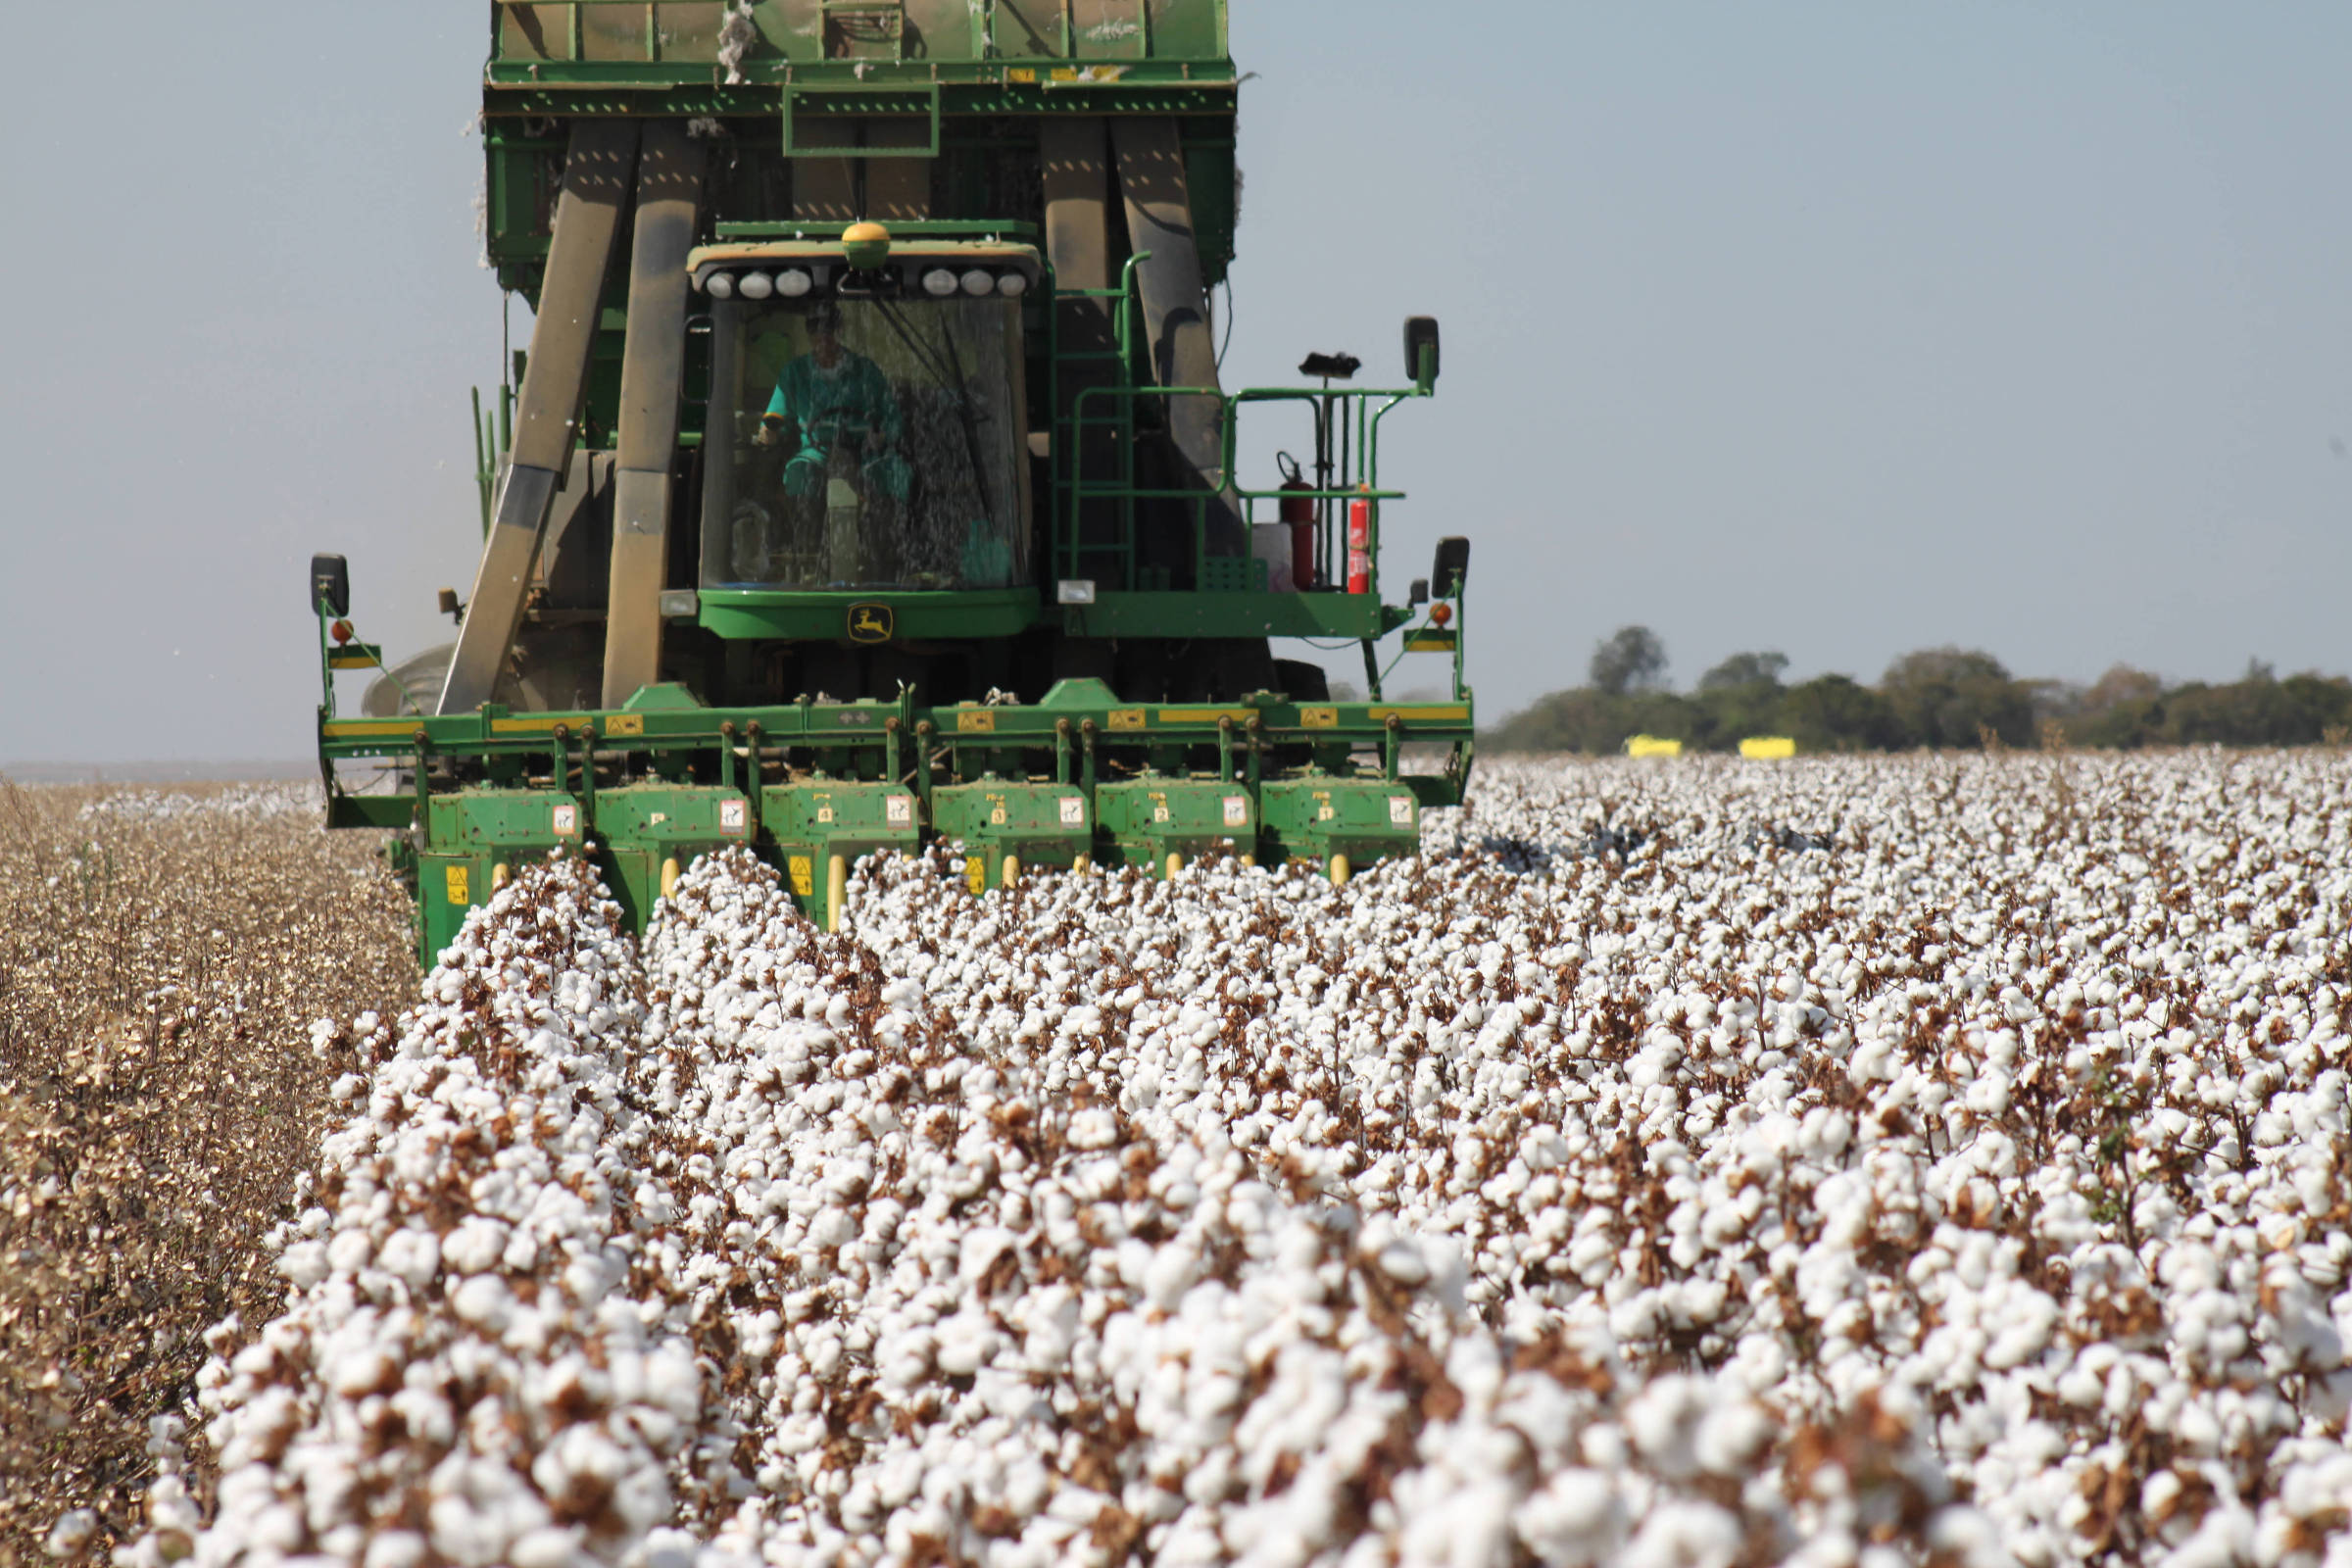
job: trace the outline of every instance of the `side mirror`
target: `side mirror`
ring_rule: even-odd
[[[1417,607],[1429,602],[1431,597],[1429,579],[1413,579],[1408,596],[1408,607]]]
[[[318,554],[311,559],[311,609],[340,618],[349,615],[349,582],[346,559],[338,554]]]
[[[1426,393],[1433,389],[1440,370],[1440,338],[1438,321],[1432,317],[1412,317],[1405,320],[1403,331],[1406,371],[1419,390]]]
[[[1434,585],[1441,598],[1456,598],[1461,594],[1469,561],[1470,543],[1466,537],[1448,536],[1440,540],[1436,549],[1433,570]]]

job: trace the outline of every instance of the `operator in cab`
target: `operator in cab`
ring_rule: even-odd
[[[848,348],[842,343],[839,306],[821,300],[805,317],[810,349],[783,366],[754,443],[763,447],[783,447],[792,453],[784,466],[783,490],[793,500],[810,501],[824,494],[828,481],[854,466],[868,499],[906,500],[911,479],[907,464],[895,450],[902,432],[899,404],[886,376],[872,360]]]

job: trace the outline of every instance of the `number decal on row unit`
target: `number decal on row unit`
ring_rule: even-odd
[[[1085,823],[1085,803],[1081,797],[1060,797],[1058,805],[1060,826],[1068,827],[1083,827]]]
[[[913,801],[911,797],[903,795],[886,796],[886,824],[892,827],[911,827],[913,823]]]
[[[737,834],[744,832],[747,824],[747,803],[741,800],[723,800],[719,807],[719,823],[722,833]]]
[[[1413,821],[1413,799],[1408,796],[1392,796],[1388,800],[1390,819],[1393,825],[1401,826],[1410,826]]]
[[[552,832],[558,836],[570,836],[576,834],[578,827],[578,808],[575,804],[557,804],[553,808]]]
[[[1249,818],[1249,807],[1248,798],[1243,796],[1227,796],[1222,801],[1223,824],[1228,827],[1241,827],[1247,825]]]

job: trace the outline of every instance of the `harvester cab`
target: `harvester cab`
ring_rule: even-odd
[[[1031,505],[1022,300],[1044,277],[1042,258],[1031,245],[899,240],[885,261],[852,269],[837,245],[806,241],[741,243],[698,249],[688,261],[696,292],[707,302],[710,354],[702,454],[700,590],[721,605],[776,602],[734,595],[950,593],[1011,589],[1027,580]],[[863,614],[846,612],[845,635],[873,646],[891,641],[889,607],[862,602]]]
[[[451,647],[386,666],[353,629],[339,561],[312,583],[327,690],[318,730],[332,825],[400,828],[393,855],[418,888],[420,955],[429,959],[523,856],[588,852],[637,922],[701,852],[736,844],[771,859],[812,917],[836,921],[849,866],[859,855],[953,842],[976,890],[1013,884],[1030,868],[1134,867],[1159,877],[1201,856],[1308,860],[1333,874],[1416,847],[1423,808],[1458,803],[1471,760],[1471,694],[1461,674],[1466,541],[1447,540],[1426,584],[1383,602],[1380,439],[1389,413],[1436,390],[1437,322],[1408,320],[1401,382],[1362,386],[1352,356],[1312,357],[1298,387],[1222,386],[1209,298],[1234,257],[1237,74],[1225,46],[1225,0],[1076,0],[1060,7],[914,0],[872,9],[785,0],[648,12],[588,0],[494,4],[483,105],[490,262],[534,317],[488,414],[477,414],[484,541]],[[1364,691],[1338,701],[1319,665],[1274,657],[1283,638],[1359,646]],[[1258,475],[1261,419],[1310,419],[1313,463]],[[1385,698],[1400,658],[1448,655],[1442,696]],[[383,672],[357,714],[335,707],[337,670]]]

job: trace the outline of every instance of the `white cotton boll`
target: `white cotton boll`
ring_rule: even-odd
[[[328,1267],[333,1273],[345,1275],[356,1274],[367,1265],[374,1253],[372,1242],[366,1228],[356,1226],[336,1233],[326,1244],[325,1258]]]
[[[1066,1362],[1080,1333],[1080,1305],[1076,1294],[1065,1286],[1052,1286],[1027,1298],[1019,1311],[1018,1322],[1025,1332],[1024,1356],[1029,1366],[1040,1371],[1057,1369]]]
[[[1434,1505],[1407,1509],[1400,1544],[1399,1564],[1431,1565],[1435,1568],[1502,1568],[1508,1563],[1513,1496],[1509,1489],[1499,1485],[1468,1485]]]
[[[514,1540],[508,1552],[508,1561],[515,1568],[569,1568],[579,1556],[580,1533],[576,1527],[560,1527],[550,1525],[532,1529]]]
[[[661,1347],[643,1360],[642,1399],[662,1409],[681,1422],[692,1421],[702,1401],[701,1374],[690,1351],[684,1344],[674,1341]]]
[[[773,1355],[782,1328],[782,1318],[776,1311],[768,1309],[738,1320],[736,1328],[738,1351],[744,1359],[756,1365],[766,1361]]]
[[[1025,1519],[1035,1515],[1044,1504],[1052,1487],[1052,1475],[1038,1459],[1030,1455],[1016,1461],[1006,1471],[1003,1492],[1004,1504],[1016,1518]]]
[[[1161,1248],[1152,1255],[1143,1272],[1143,1289],[1148,1301],[1164,1310],[1174,1309],[1199,1277],[1200,1262],[1198,1252],[1181,1241]]]
[[[299,1289],[309,1289],[323,1281],[330,1272],[326,1247],[317,1242],[301,1242],[288,1247],[281,1255],[277,1264],[277,1271]]]
[[[441,1257],[454,1272],[469,1275],[482,1274],[497,1266],[508,1246],[508,1228],[498,1220],[479,1215],[466,1217],[441,1244]]]
[[[1000,1257],[1015,1246],[1017,1239],[1011,1231],[998,1226],[978,1226],[963,1236],[958,1251],[957,1273],[966,1286],[976,1285],[990,1273]]]
[[[502,1266],[516,1273],[528,1273],[534,1270],[538,1261],[539,1245],[536,1238],[527,1229],[517,1226],[507,1243],[499,1260]]]
[[[1676,1499],[1653,1506],[1622,1552],[1613,1560],[1627,1568],[1730,1568],[1739,1555],[1742,1535],[1738,1518],[1726,1509],[1707,1503]]]
[[[513,1298],[504,1280],[496,1275],[478,1274],[465,1279],[451,1296],[452,1309],[461,1320],[473,1324],[494,1335],[502,1333],[511,1319]]]
[[[2189,1538],[2166,1556],[2169,1568],[2234,1568],[2253,1559],[2255,1541],[2254,1515],[2242,1507],[2226,1505],[2209,1509]]]
[[[398,1379],[398,1364],[388,1351],[372,1346],[342,1350],[325,1367],[325,1382],[332,1391],[349,1399],[391,1387]]]
[[[430,1283],[440,1265],[440,1239],[433,1231],[411,1227],[395,1231],[386,1240],[377,1256],[378,1265],[419,1291]]]
[[[1697,1424],[1706,1412],[1708,1400],[1704,1386],[1696,1380],[1678,1374],[1659,1378],[1646,1387],[1625,1411],[1625,1429],[1639,1452],[1663,1475],[1679,1479],[1692,1474],[1699,1464],[1693,1449]]]
[[[845,1248],[858,1238],[858,1228],[855,1220],[848,1210],[841,1208],[827,1208],[818,1213],[811,1221],[808,1234],[811,1245],[821,1248]]]
[[[1611,1478],[1595,1471],[1572,1468],[1559,1471],[1517,1504],[1510,1517],[1514,1531],[1540,1561],[1557,1568],[1599,1563],[1615,1551],[1622,1537],[1624,1509]]]
[[[97,1531],[98,1519],[94,1510],[83,1508],[68,1511],[57,1519],[45,1539],[44,1548],[51,1558],[63,1560],[78,1557]]]
[[[1716,1475],[1737,1476],[1746,1471],[1770,1444],[1774,1430],[1770,1417],[1756,1405],[1741,1399],[1719,1403],[1700,1420],[1691,1449],[1700,1468]]]
[[[972,1375],[995,1354],[999,1347],[999,1338],[986,1313],[968,1307],[938,1325],[935,1358],[942,1371],[952,1376]]]
[[[1068,1141],[1072,1148],[1089,1151],[1107,1149],[1117,1142],[1118,1132],[1115,1114],[1109,1108],[1094,1107],[1076,1112],[1070,1117]]]
[[[466,1495],[446,1494],[433,1499],[427,1510],[428,1536],[435,1553],[466,1568],[490,1568],[501,1561],[513,1537],[506,1527],[503,1511],[495,1507],[481,1507]]]
[[[2040,1353],[2060,1313],[2057,1304],[2039,1293],[2022,1287],[2002,1297],[2003,1322],[1983,1357],[1984,1365],[1995,1370],[2008,1370]]]
[[[430,1547],[423,1535],[413,1531],[393,1529],[380,1532],[372,1536],[367,1545],[364,1560],[365,1568],[417,1568],[424,1562]]]

